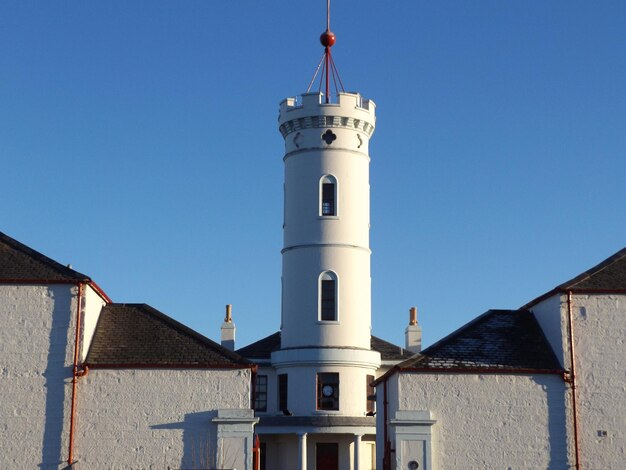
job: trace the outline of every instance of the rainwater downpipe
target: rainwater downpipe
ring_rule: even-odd
[[[81,313],[82,305],[83,283],[78,283],[77,310],[76,315],[74,359],[73,365],[72,384],[72,399],[71,404],[70,427],[69,443],[68,458],[67,462],[70,467],[73,463],[73,457],[75,426],[76,405],[77,387],[77,382],[79,377],[86,374],[80,374],[78,369],[80,346],[80,332],[82,321]]]
[[[573,318],[572,297],[572,291],[568,289],[567,294],[568,324],[568,335],[570,358],[570,373],[569,382],[571,386],[572,400],[573,425],[575,457],[575,466],[576,470],[580,470],[580,456],[579,441],[578,418],[578,414],[576,392],[575,352],[574,347]]]

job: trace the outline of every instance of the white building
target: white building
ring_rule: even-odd
[[[626,463],[626,376],[624,371],[626,330],[626,248],[597,266],[514,311],[489,311],[407,361],[397,365],[376,381],[378,405],[377,424],[377,462],[380,469],[527,468],[551,468],[619,469]]]
[[[115,304],[89,277],[59,264],[0,232],[0,457],[0,468],[64,468],[68,466],[86,468],[252,468],[253,425],[256,421],[251,408],[251,383],[255,367],[248,361],[148,306],[141,304]]]
[[[176,468],[256,469],[253,447],[254,433],[260,438],[259,470],[485,469],[572,468],[619,469],[626,463],[626,387],[624,343],[626,336],[626,249],[589,271],[514,311],[489,311],[419,354],[422,335],[412,310],[404,350],[371,335],[369,142],[376,124],[374,103],[357,93],[340,92],[331,101],[328,82],[334,36],[328,29],[322,36],[327,90],[284,100],[280,106],[279,129],[285,140],[285,190],[281,330],[233,353],[235,329],[228,310],[223,326],[221,346],[147,305],[113,303],[89,277],[61,265],[0,232],[0,467],[5,468]]]

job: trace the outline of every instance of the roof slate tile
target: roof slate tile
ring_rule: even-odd
[[[261,360],[265,359],[269,360],[272,352],[280,349],[281,345],[281,332],[279,331],[237,350],[237,353],[249,359]],[[398,346],[374,336],[371,336],[371,349],[380,352],[382,360],[402,360],[407,359],[413,355],[411,352]]]
[[[89,366],[111,367],[134,366],[183,367],[248,367],[252,364],[241,356],[225,348],[146,304],[107,304],[102,310],[85,363]]]
[[[562,369],[537,322],[533,314],[525,310],[490,310],[410,359],[397,365],[397,369],[442,370],[460,370],[464,369],[495,370],[561,371]]]
[[[0,282],[38,281],[59,282],[69,282],[76,281],[89,282],[90,278],[87,276],[61,264],[34,250],[1,232],[0,233]]]

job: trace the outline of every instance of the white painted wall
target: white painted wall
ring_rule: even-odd
[[[398,388],[399,374],[393,374],[387,378],[386,382],[379,383],[376,387],[376,408],[377,412],[376,417],[376,468],[383,470],[383,465],[385,438],[385,427],[387,424],[385,420],[386,417],[388,422],[390,418],[395,415],[396,410],[398,410]],[[387,406],[387,416],[385,413],[385,396],[384,389],[386,385],[387,391],[387,399],[389,402]],[[391,440],[391,435],[387,437]],[[390,431],[391,427],[387,429]]]
[[[102,308],[106,303],[94,289],[90,285],[85,285],[82,302],[82,325],[81,350],[80,360],[84,361],[88,352]]]
[[[297,106],[294,98],[281,102],[279,122],[285,141],[285,220],[284,225],[282,323],[282,348],[305,346],[349,346],[369,349],[371,329],[371,292],[369,236],[370,193],[368,144],[375,125],[375,105],[353,93],[340,93],[337,103],[325,104],[321,93],[303,94],[301,105]],[[338,277],[338,318],[336,322],[319,322],[319,275],[325,271],[333,271]],[[337,198],[337,215],[330,217],[320,217],[320,179],[329,174],[336,178]],[[320,137],[329,129],[337,139],[330,146]]]
[[[582,469],[611,469],[623,468],[626,460],[626,295],[574,295],[572,299],[575,342],[577,395]]]
[[[507,468],[516,469],[543,468],[557,469],[568,468],[568,447],[571,443],[566,435],[567,412],[565,404],[568,399],[563,381],[559,376],[549,375],[522,376],[512,375],[438,374],[419,374],[403,373],[394,375],[389,386],[389,417],[392,418],[397,410],[429,410],[436,424],[432,426],[433,468],[440,469],[471,468]],[[383,430],[380,426],[377,431],[377,464],[382,465],[383,447],[382,436]],[[377,416],[382,427],[382,384],[378,387],[379,407]],[[390,427],[390,440],[394,443],[393,427]]]
[[[298,452],[299,438],[295,435],[261,435],[261,441],[266,443],[267,449],[266,465],[269,470],[298,470]],[[307,434],[307,469],[315,470],[316,444],[330,442],[339,444],[339,470],[350,470],[354,468],[354,436],[346,434],[325,434],[321,435],[313,434]],[[375,444],[372,440],[362,440],[361,462],[360,470],[372,470],[376,467],[372,457]]]
[[[626,295],[586,295],[574,294],[572,298],[572,313],[576,370],[580,455],[583,468],[597,469],[620,468],[626,460],[626,377],[624,364],[626,360]],[[568,333],[568,314],[567,295],[556,294],[531,308],[555,351],[560,362],[569,370],[571,366]]]
[[[288,377],[288,407],[291,412],[299,416],[324,415],[355,416],[364,416],[366,412],[366,374],[375,375],[375,367],[370,370],[360,367],[350,367],[343,365],[328,365],[318,364],[318,365],[286,367],[277,369],[276,374],[286,373]],[[317,373],[325,373],[323,372],[339,373],[339,410],[317,410]]]
[[[369,349],[371,330],[371,301],[370,256],[369,252],[353,248],[333,247],[323,251],[311,250],[293,250],[283,254],[283,335],[282,348],[313,345],[336,346],[350,346]],[[337,312],[338,318],[336,322],[318,321],[318,281],[320,273],[327,270],[335,271],[338,279]]]
[[[569,359],[566,359],[567,343],[567,296],[556,294],[544,300],[531,308],[532,311],[562,367],[568,367]]]
[[[76,455],[83,468],[194,468],[212,467],[216,452],[217,427],[211,420],[216,417],[218,409],[236,409],[249,408],[250,398],[250,370],[99,370],[93,370],[79,382],[78,429],[76,440]],[[232,459],[235,463],[238,457],[233,454]]]
[[[73,360],[77,286],[65,285],[38,286],[22,285],[0,285],[0,461],[0,468],[56,468],[67,459],[71,400],[71,380]]]

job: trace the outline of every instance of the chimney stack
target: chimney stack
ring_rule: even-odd
[[[236,329],[235,325],[232,321],[232,305],[228,304],[226,307],[226,314],[221,329],[221,345],[229,350],[234,351],[235,347],[235,335]]]
[[[410,313],[409,319],[409,323],[405,330],[405,349],[406,349],[414,353],[419,353],[421,349],[422,332],[420,327],[417,321],[417,307],[411,307],[409,311]]]

